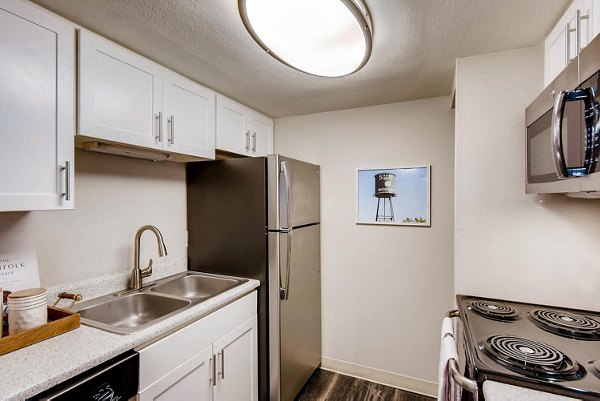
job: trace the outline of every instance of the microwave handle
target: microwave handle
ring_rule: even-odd
[[[565,163],[562,142],[562,128],[564,109],[568,92],[566,91],[561,91],[556,94],[552,118],[552,151],[556,172],[559,179],[563,179],[568,178],[567,168]]]
[[[586,173],[590,174],[594,172],[599,154],[600,149],[600,145],[598,142],[600,131],[600,106],[596,100],[596,93],[594,88],[591,87],[580,90],[583,92],[585,106],[586,142],[586,152],[585,156],[586,160]]]

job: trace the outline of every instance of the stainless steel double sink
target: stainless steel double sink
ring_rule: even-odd
[[[82,323],[87,325],[118,334],[127,334],[139,331],[168,318],[174,315],[248,281],[244,279],[189,271],[181,273],[149,283],[140,289],[120,291],[87,301],[77,305],[76,310],[81,316]]]

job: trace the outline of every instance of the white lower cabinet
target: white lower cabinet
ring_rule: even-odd
[[[213,350],[216,356],[216,380],[214,388],[214,401],[257,401],[258,397],[257,346],[257,317],[255,316],[213,344]]]
[[[258,401],[256,292],[250,294],[146,347],[140,349],[140,384],[139,401],[163,401],[167,400],[188,401]]]
[[[213,391],[212,376],[212,364],[214,363],[212,346],[209,346],[201,352],[197,354],[139,394],[139,401],[167,401],[176,400],[180,401],[189,400],[211,400]]]

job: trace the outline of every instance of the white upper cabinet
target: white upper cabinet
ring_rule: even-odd
[[[157,149],[163,149],[159,139],[158,114],[161,110],[162,94],[162,67],[85,30],[79,30],[79,101],[78,105],[79,119],[78,134],[100,139]]]
[[[13,211],[70,209],[74,208],[73,179],[74,164],[75,100],[75,30],[71,24],[27,2],[18,0],[3,0],[0,4],[0,110],[0,135],[2,142],[0,155],[0,211]]]
[[[88,31],[79,30],[79,121],[78,134],[85,137],[141,147],[161,150],[165,152],[197,158],[213,159],[215,151],[215,93],[208,89],[161,66]]]
[[[252,142],[250,150],[253,156],[265,156],[272,153],[273,129],[273,120],[261,114],[251,110],[250,115],[250,134]]]
[[[272,152],[273,130],[273,121],[269,118],[248,108],[245,106],[221,95],[217,95],[217,121],[216,148],[227,152],[250,156],[264,156]]]
[[[596,37],[600,32],[600,4],[599,4],[592,2],[592,38]]]
[[[164,149],[169,151],[207,158],[214,158],[215,154],[215,93],[208,89],[173,72],[165,71],[163,77],[163,118],[166,122],[166,140],[164,140]]]
[[[247,154],[250,150],[249,113],[249,109],[242,105],[222,95],[217,95],[217,126],[216,145],[217,149],[238,154]]]
[[[546,86],[565,68],[568,63],[576,60],[579,53],[597,34],[600,30],[600,5],[591,0],[575,0],[563,15],[557,24],[545,40],[545,67],[544,82]]]

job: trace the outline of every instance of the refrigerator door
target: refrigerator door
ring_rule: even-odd
[[[270,261],[269,272],[270,332],[271,401],[292,401],[321,362],[321,285],[320,262],[320,225],[316,224],[294,230],[290,233],[269,232]],[[289,282],[286,300],[281,298],[280,285]],[[292,257],[288,260],[288,241],[291,241]],[[286,279],[289,265],[289,281]]]
[[[268,190],[269,194],[268,217],[268,230],[284,230],[291,227],[297,227],[320,222],[320,166],[277,155],[268,155]]]

